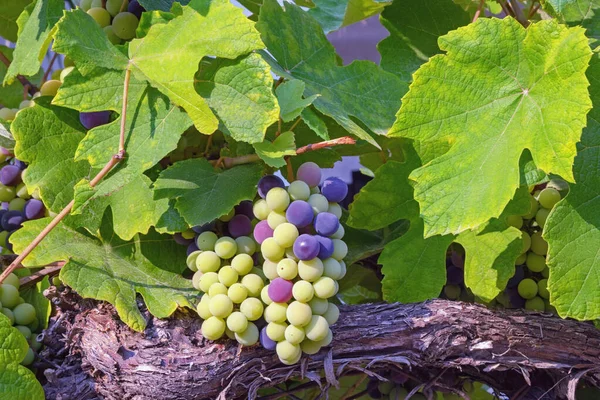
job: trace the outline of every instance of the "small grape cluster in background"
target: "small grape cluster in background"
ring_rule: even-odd
[[[137,27],[142,14],[145,10],[137,0],[127,1],[129,0],[106,0],[104,8],[101,0],[81,0],[79,6],[82,10],[88,13],[98,24],[102,28],[110,42],[114,44],[120,44],[125,41],[135,38]]]

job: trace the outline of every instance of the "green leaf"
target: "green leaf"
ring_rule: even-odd
[[[258,165],[252,164],[237,166],[222,172],[216,171],[212,165],[204,159],[191,159],[178,162],[161,173],[159,178],[154,185],[154,199],[176,198],[176,209],[190,226],[201,225],[209,222],[227,213],[236,205],[245,200],[252,200],[256,193],[256,185],[262,174],[262,168]]]
[[[156,10],[169,11],[174,3],[179,3],[182,5],[190,4],[190,0],[140,0],[139,3],[148,11]]]
[[[393,230],[390,234],[384,234],[380,231],[376,232],[372,232],[356,229],[349,226],[345,225],[345,233],[344,240],[348,246],[348,254],[343,261],[350,265],[372,256],[379,254],[389,242],[395,239],[407,231],[408,225],[405,220],[398,223],[392,226]]]
[[[143,39],[134,39],[129,46],[129,54],[134,73],[147,80],[170,98],[173,103],[185,108],[198,130],[209,135],[218,128],[218,121],[206,102],[194,89],[194,76],[198,68],[198,62],[206,55],[233,59],[263,47],[258,34],[254,28],[254,23],[246,18],[240,9],[225,0],[195,0],[185,7],[181,15],[165,24],[153,25]],[[189,35],[189,31],[202,34]]]
[[[411,138],[428,144],[434,149],[442,142],[444,152],[449,143],[452,147],[444,154],[438,150],[435,159],[412,173],[410,179],[415,181],[415,198],[419,201],[427,237],[437,234],[457,233],[477,227],[494,217],[498,217],[519,185],[519,161],[524,149],[530,149],[535,164],[544,171],[557,174],[572,182],[571,166],[576,152],[575,145],[585,124],[585,116],[591,105],[587,91],[588,82],[584,75],[591,54],[583,29],[563,27],[555,21],[538,21],[525,30],[515,19],[482,19],[439,38],[440,47],[448,54],[434,56],[416,72],[409,93],[405,96],[395,124],[389,135]]]
[[[316,112],[308,107],[302,110],[301,115],[302,119],[307,126],[323,140],[328,140],[330,139],[327,126],[323,120],[318,116]]]
[[[600,20],[598,16],[600,5],[600,1],[596,0],[547,0],[542,3],[544,10],[555,16],[562,22],[570,26],[581,26],[586,29],[587,36],[596,39],[600,39]]]
[[[150,11],[148,12],[143,12],[136,31],[136,37],[141,38],[145,37],[149,30],[153,25],[166,23],[176,17],[174,13],[163,11]]]
[[[390,5],[392,1],[378,0],[313,0],[314,8],[309,9],[308,13],[320,23],[326,33],[357,22],[379,13],[383,10],[385,6]]]
[[[169,206],[166,212],[164,212],[156,223],[155,229],[160,233],[166,233],[173,234],[178,232],[182,232],[190,228],[187,223],[175,208],[175,199],[169,200],[168,205]]]
[[[384,71],[372,62],[366,61],[356,61],[347,66],[338,66],[333,46],[329,43],[318,22],[297,6],[286,3],[285,10],[274,0],[267,0],[262,7],[257,27],[269,52],[274,58],[263,52],[263,55],[273,68],[275,73],[290,79],[304,80],[306,87],[304,93],[305,98],[315,95],[319,95],[313,103],[317,110],[331,117],[352,134],[376,146],[377,144],[370,135],[354,118],[363,123],[366,128],[376,134],[386,134],[393,122],[393,116],[400,104],[400,99],[407,89],[406,84],[392,74]]]
[[[290,122],[299,116],[305,108],[311,105],[318,96],[316,94],[305,99],[302,98],[305,88],[305,84],[303,81],[292,79],[281,84],[277,87],[276,92],[277,97],[280,108],[281,117],[284,122]]]
[[[4,78],[4,84],[9,84],[13,82],[17,75],[31,76],[36,74],[40,68],[41,62],[45,55],[52,38],[51,33],[55,25],[62,15],[64,4],[64,0],[48,0],[44,1],[37,1],[32,11],[19,36],[14,53],[14,58]]]
[[[31,0],[0,0],[0,36],[12,42],[17,42],[17,34],[18,28],[16,20],[29,3],[31,3]]]
[[[266,140],[261,143],[253,144],[254,148],[258,156],[268,165],[272,167],[279,168],[283,167],[286,163],[283,156],[292,156],[296,154],[296,148],[294,140],[294,133],[289,131],[283,133],[272,142]]]
[[[519,162],[520,180],[520,184],[529,186],[534,185],[545,182],[549,179],[546,173],[542,170],[537,167],[534,162],[530,151],[526,149],[522,154],[521,158]]]
[[[136,294],[141,294],[150,313],[159,318],[167,318],[179,307],[193,307],[192,303],[197,292],[192,288],[191,281],[183,278],[180,273],[186,268],[184,251],[168,236],[151,232],[147,235],[138,235],[131,241],[124,241],[113,234],[112,218],[108,212],[104,217],[98,239],[84,235],[60,223],[27,258],[26,265],[43,265],[60,260],[68,261],[62,269],[60,275],[63,282],[71,287],[83,297],[106,301],[114,305],[121,319],[134,330],[141,331],[146,327],[146,321],[136,304]],[[50,219],[46,218],[25,223],[23,228],[13,234],[11,239],[16,251],[21,252],[48,223]]]
[[[48,322],[52,312],[52,307],[49,300],[43,295],[44,290],[50,287],[50,283],[48,277],[45,277],[42,281],[38,282],[34,285],[23,288],[20,291],[20,296],[24,299],[26,303],[33,305],[36,311],[36,315],[38,320],[38,325],[40,329],[46,329],[48,326]]]
[[[7,317],[0,313],[0,338],[3,340],[0,340],[0,365],[15,363],[20,363],[24,358],[29,347],[26,339],[18,330],[13,327],[10,321]]]
[[[1,146],[8,149],[13,149],[15,144],[15,142],[14,138],[9,130],[11,124],[0,119],[0,146]]]
[[[339,289],[336,297],[346,304],[361,304],[382,301],[381,288],[381,282],[375,273],[373,269],[366,268],[356,264],[348,266],[346,275],[339,283]]]
[[[386,38],[377,45],[381,55],[381,67],[386,70],[395,74],[406,83],[410,82],[414,71],[431,57],[440,52],[437,41],[439,37],[445,35],[450,31],[471,23],[470,15],[450,0],[397,0],[384,9],[381,15],[380,20],[384,27],[390,32],[390,36]]]
[[[232,137],[236,140],[251,143],[260,143],[264,139],[266,128],[279,119],[279,107],[272,90],[273,81],[269,65],[257,54],[253,54],[233,60],[219,59],[200,62],[200,68],[195,77],[194,88],[206,101],[226,127]]]
[[[23,87],[21,83],[17,81],[15,81],[8,85],[0,85],[0,104],[5,107],[13,108],[17,108],[23,99]],[[10,60],[12,60],[13,49],[4,46],[0,46],[0,52]],[[4,80],[8,67],[4,63],[0,63],[0,82]]]
[[[100,27],[90,15],[78,8],[70,12],[66,12],[63,18],[59,21],[54,38],[53,50],[59,53],[68,55],[71,60],[75,63],[79,72],[85,75],[99,67],[108,69],[123,70],[127,68],[128,64],[128,58],[113,45],[109,41],[106,35]]]

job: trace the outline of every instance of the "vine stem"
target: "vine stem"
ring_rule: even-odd
[[[529,21],[527,17],[525,15],[518,1],[519,0],[509,0],[511,6],[515,14],[515,18],[525,27],[529,26]]]
[[[90,187],[95,187],[112,169],[116,165],[124,158],[126,153],[124,148],[125,138],[125,124],[127,108],[127,101],[130,76],[130,69],[128,68],[125,74],[123,96],[123,105],[121,117],[119,148],[118,153],[114,155],[95,177],[90,182]],[[70,212],[75,204],[73,199],[67,206],[58,214],[52,220],[5,270],[0,276],[0,283],[2,283],[6,277],[22,264],[21,263],[39,244]]]
[[[17,78],[23,86],[27,88],[28,86],[28,91],[30,95],[34,95],[37,91],[38,93],[38,88],[29,81],[28,79],[21,75],[17,75]],[[1,51],[0,53],[0,61],[7,67],[11,66],[11,62]]]
[[[50,75],[52,67],[56,60],[58,56],[58,53],[54,53],[49,63],[48,67],[45,72],[42,79],[42,84],[46,82],[48,80],[48,76]]]
[[[474,15],[472,22],[476,22],[483,10],[483,8],[485,4],[485,0],[480,0],[480,3],[478,8]]]

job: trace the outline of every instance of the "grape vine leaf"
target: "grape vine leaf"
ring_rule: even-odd
[[[61,280],[84,297],[107,301],[114,305],[121,319],[134,330],[141,331],[146,327],[146,321],[136,304],[136,294],[140,294],[144,300],[149,312],[158,318],[167,318],[179,307],[192,307],[197,291],[192,288],[191,282],[180,275],[186,267],[185,252],[167,235],[162,235],[152,231],[147,235],[137,235],[132,241],[125,241],[114,235],[112,223],[113,218],[108,211],[104,216],[98,238],[82,234],[61,223],[36,247],[27,259],[25,265],[43,265],[60,260],[67,261],[60,274]],[[47,218],[24,223],[24,227],[10,237],[16,251],[21,252],[49,222]]]
[[[181,15],[166,23],[152,26],[145,37],[141,39],[134,39],[129,46],[129,57],[134,72],[160,90],[176,104],[184,108],[188,113],[198,130],[208,135],[218,128],[218,121],[206,102],[194,89],[194,76],[198,69],[198,62],[205,56],[213,56],[234,59],[239,56],[264,47],[253,23],[243,15],[242,10],[225,0],[192,0],[189,5],[184,7]],[[203,34],[190,36],[188,32],[200,32]]]
[[[33,0],[0,0],[0,36],[12,42],[16,42],[18,29],[17,23],[17,19],[24,9]]]
[[[386,70],[395,74],[408,84],[412,79],[412,75],[418,68],[422,64],[434,55],[440,53],[437,41],[439,37],[445,35],[450,31],[471,23],[470,15],[451,0],[397,0],[383,10],[380,20],[383,25],[391,34],[377,45],[381,56],[381,67]]]
[[[49,300],[43,294],[44,290],[50,287],[50,283],[47,275],[44,279],[34,285],[31,285],[20,290],[20,296],[28,303],[34,306],[38,322],[39,329],[46,329],[48,326],[48,322],[52,312],[52,307]]]
[[[165,23],[173,19],[178,15],[172,12],[160,11],[151,11],[143,13],[136,30],[136,37],[141,38],[145,37],[151,27],[156,24]],[[176,6],[178,11],[182,10],[181,6]]]
[[[253,145],[257,155],[268,165],[272,167],[279,168],[283,167],[286,163],[284,157],[287,156],[294,156],[296,153],[296,146],[294,140],[294,133],[289,131],[283,133],[277,137],[271,142],[267,140]]]
[[[378,302],[382,300],[381,295],[381,282],[373,269],[365,268],[358,264],[353,264],[347,267],[348,270],[344,278],[339,281],[339,289],[336,297],[344,302],[344,304],[360,304]]]
[[[20,82],[15,81],[10,84],[6,85],[0,85],[0,95],[1,103],[4,107],[17,108],[23,99],[23,87]],[[4,56],[10,60],[12,60],[13,49],[4,46],[0,46],[0,51]],[[8,67],[4,63],[0,63],[0,82],[4,80]]]
[[[14,138],[11,133],[9,129],[10,129],[10,123],[4,121],[4,120],[0,119],[0,146],[1,146],[7,149],[13,149],[15,144]]]
[[[600,196],[598,190],[600,186],[600,173],[598,167],[600,163],[600,86],[600,58],[596,51],[587,73],[591,83],[590,91],[594,106],[588,117],[588,124],[583,133],[573,168],[576,182],[570,185],[569,194],[555,206],[547,220],[543,235],[549,245],[547,262],[550,272],[548,287],[550,294],[550,301],[561,317],[582,320],[590,320],[600,318],[600,293],[598,289],[600,282],[600,219],[598,212],[600,205]]]
[[[526,148],[530,149],[536,165],[547,172],[557,174],[572,182],[571,166],[576,152],[575,145],[579,138],[591,105],[587,91],[588,82],[585,73],[591,54],[583,28],[566,28],[555,21],[540,21],[525,29],[513,18],[501,19],[480,19],[475,23],[451,32],[439,39],[440,48],[447,54],[434,56],[416,72],[409,93],[405,96],[390,135],[410,138],[427,143],[451,143],[450,150],[414,171],[409,178],[414,181],[415,197],[419,203],[427,237],[438,234],[457,233],[477,227],[494,217],[498,217],[519,185],[519,159]]]
[[[358,22],[381,12],[386,6],[392,3],[388,0],[313,0],[314,7],[307,10],[309,14],[320,23],[326,33],[330,32],[351,24]]]
[[[600,20],[598,16],[600,5],[600,1],[596,0],[547,0],[541,3],[545,11],[552,15],[557,17],[560,21],[570,26],[574,26],[579,25],[586,29],[586,33],[589,38],[600,39]]]
[[[26,356],[29,346],[26,339],[17,329],[13,327],[10,321],[7,317],[0,313],[0,398],[15,400],[43,400],[45,397],[43,389],[39,382],[31,370],[19,364]]]
[[[190,159],[176,163],[162,172],[154,185],[154,199],[176,198],[175,208],[190,226],[205,224],[227,213],[236,205],[245,200],[252,200],[256,193],[256,185],[262,174],[262,168],[255,164],[240,165],[221,172],[216,171],[212,165],[206,159]]]
[[[64,0],[47,0],[45,1],[37,1],[18,38],[13,56],[13,60],[4,78],[4,84],[9,84],[13,82],[17,75],[31,76],[36,74],[40,68],[42,59],[45,55],[52,38],[51,34],[57,21],[61,18],[64,7]]]
[[[327,126],[326,124],[312,108],[308,107],[303,109],[301,113],[301,117],[303,121],[306,125],[308,127],[323,140],[328,140],[330,139]]]
[[[393,122],[393,114],[398,110],[401,96],[406,92],[407,86],[394,75],[383,70],[370,61],[356,61],[347,66],[338,66],[336,58],[336,54],[317,21],[300,8],[290,3],[285,3],[285,10],[274,0],[266,0],[262,6],[257,27],[269,53],[262,52],[263,56],[271,65],[276,74],[291,79],[304,80],[306,87],[304,93],[305,98],[315,95],[320,95],[312,103],[318,111],[333,118],[348,131],[359,138],[367,141],[377,147],[377,143],[363,127],[352,118],[360,120],[366,128],[376,134],[386,134]],[[369,76],[368,81],[363,78]]]
[[[166,11],[170,10],[174,3],[179,3],[182,5],[187,5],[191,0],[140,0],[139,3],[148,11],[157,10]]]
[[[198,94],[202,96],[210,107],[227,128],[228,132],[235,140],[251,143],[260,143],[264,139],[266,128],[279,119],[279,106],[272,90],[273,79],[271,75],[270,67],[256,52],[249,55],[232,60],[223,59],[205,60],[200,63],[200,67],[194,78],[194,86]]]
[[[302,98],[305,88],[305,83],[302,81],[294,79],[281,83],[276,89],[276,93],[281,112],[280,110],[281,117],[284,122],[290,122],[299,116],[305,108],[312,104],[314,100],[318,97],[318,95],[314,95],[307,98]]]

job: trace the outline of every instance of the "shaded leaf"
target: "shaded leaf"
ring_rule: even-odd
[[[305,99],[302,96],[304,92],[305,86],[303,81],[293,79],[285,82],[279,85],[276,90],[276,93],[279,105],[281,109],[281,117],[284,122],[290,122],[299,116],[303,111],[307,107],[317,98],[317,94]],[[312,115],[316,115],[313,112]],[[309,116],[310,119],[313,116]]]
[[[286,163],[283,156],[292,156],[296,154],[296,147],[294,141],[294,133],[289,131],[281,134],[272,142],[267,140],[261,143],[258,143],[253,145],[257,155],[268,165],[272,167],[279,168],[283,167]]]

